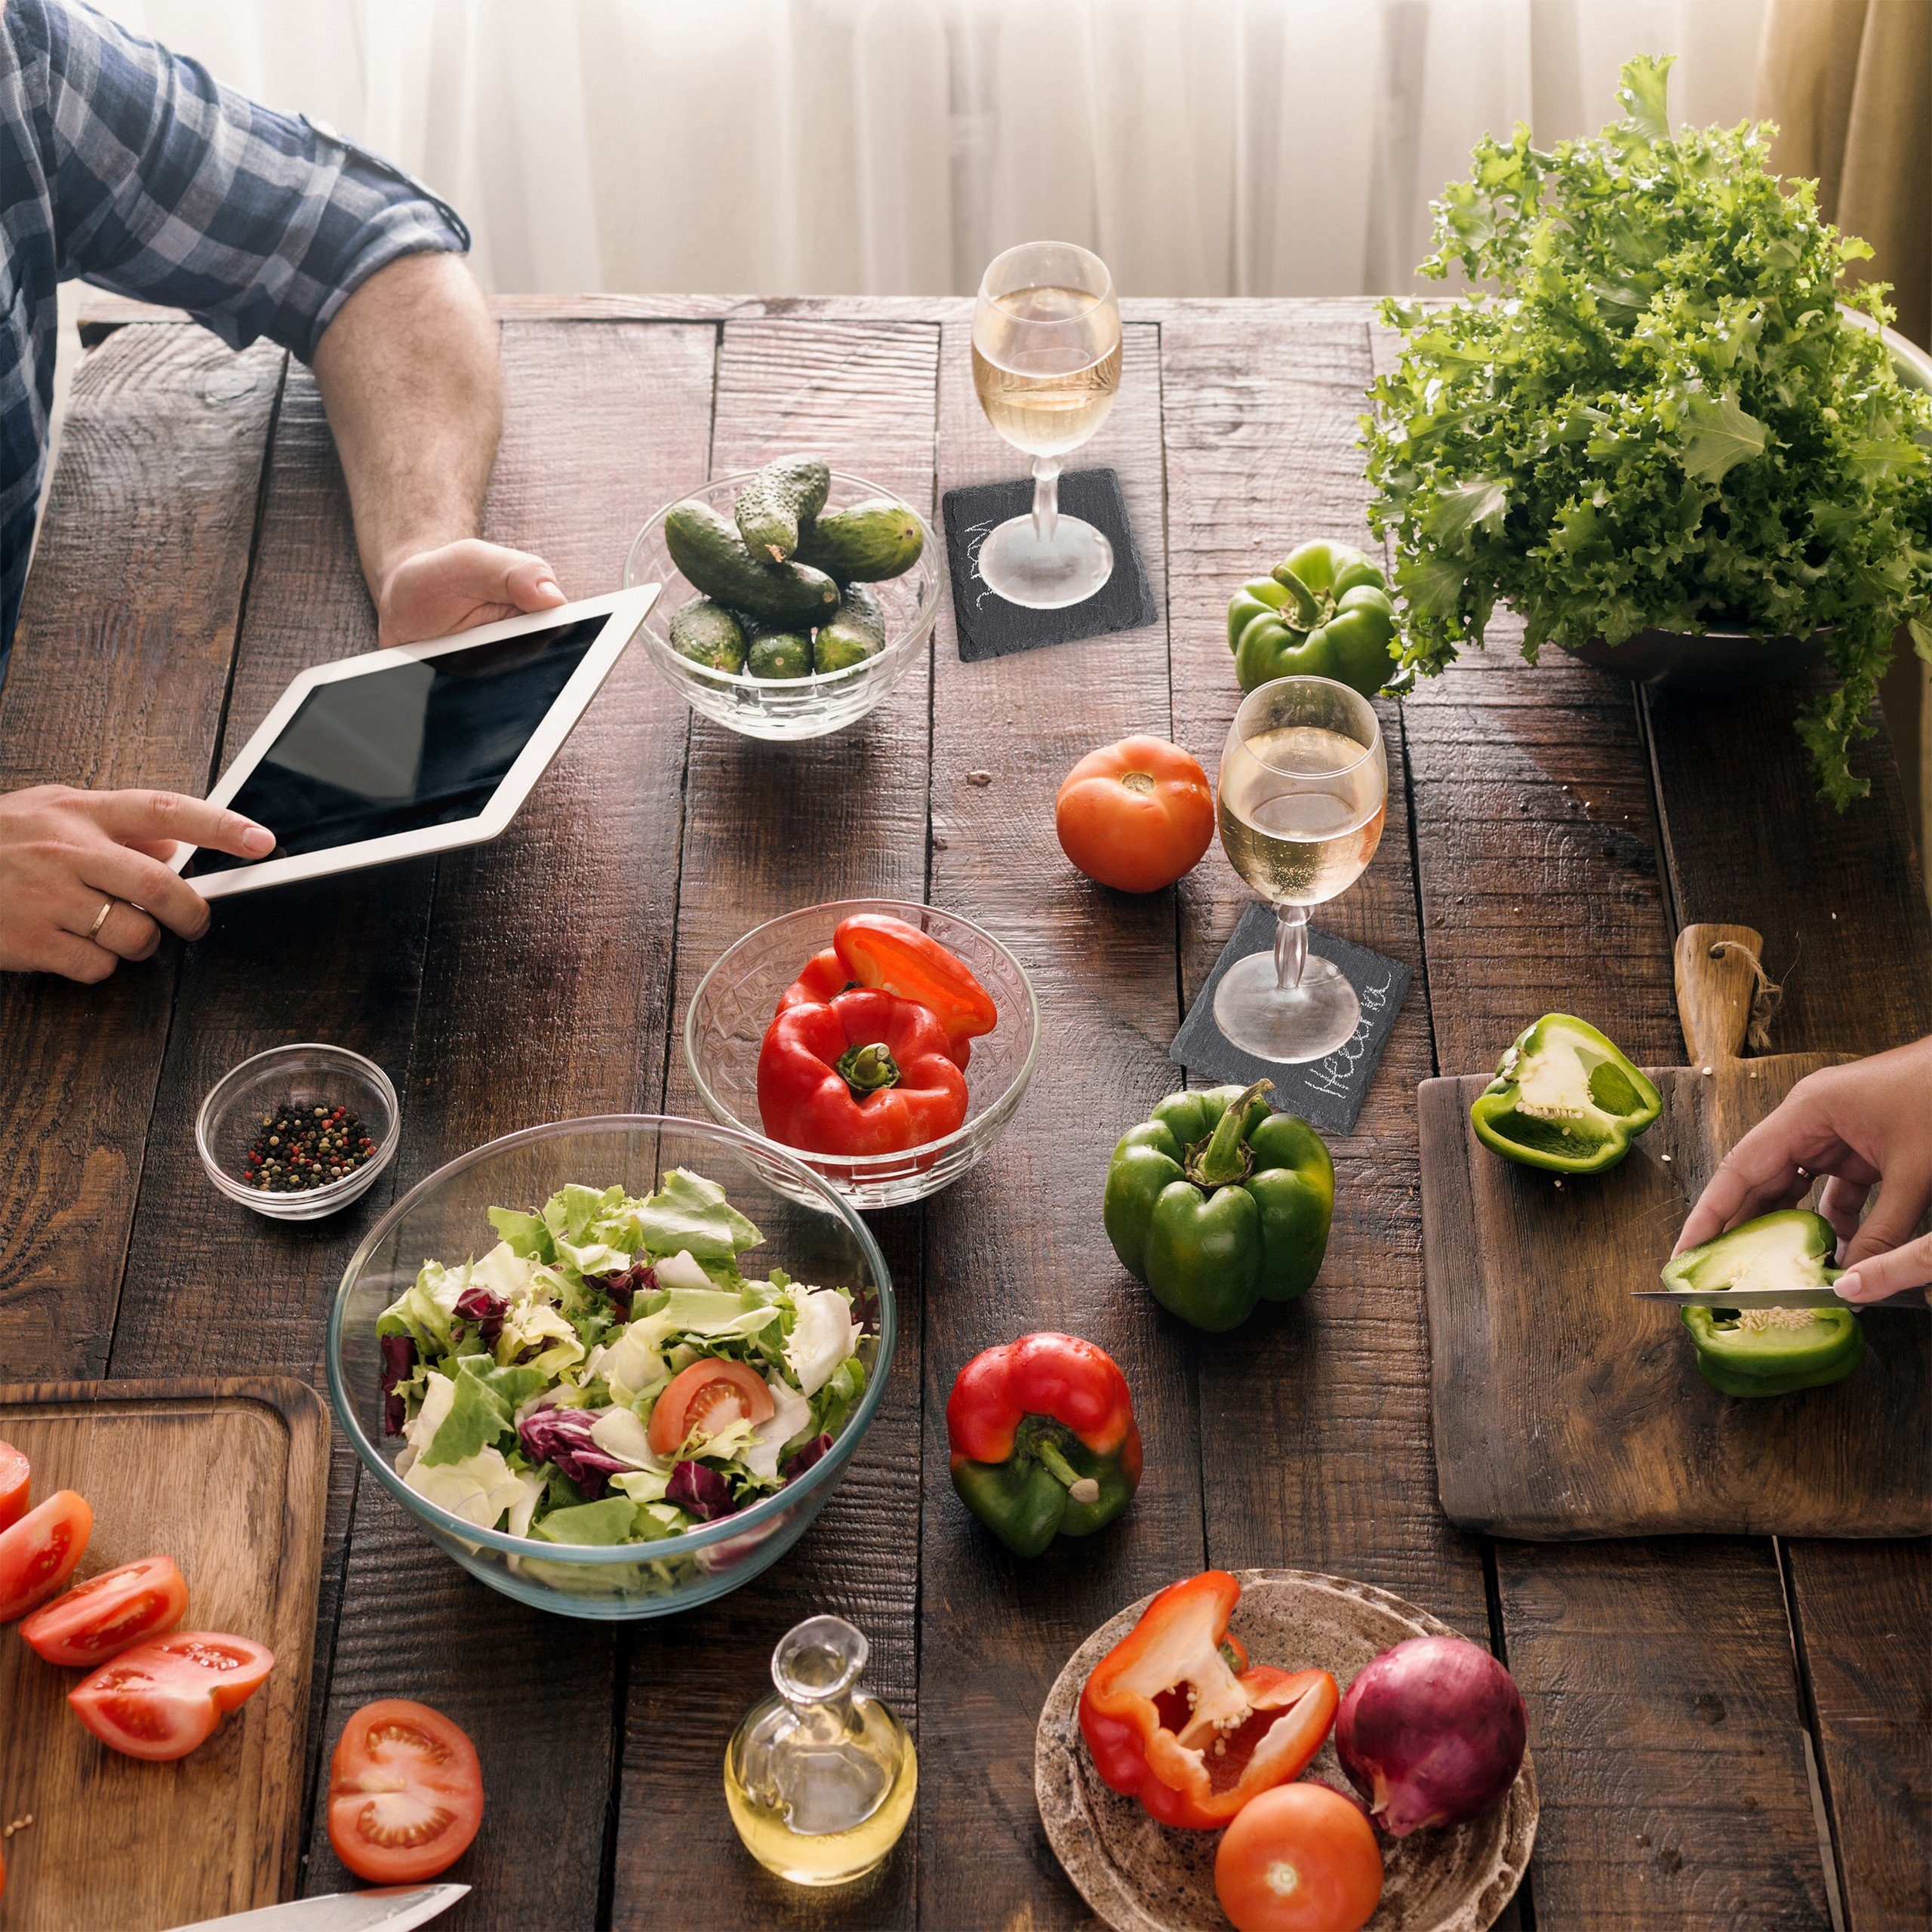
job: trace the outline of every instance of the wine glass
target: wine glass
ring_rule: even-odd
[[[1121,328],[1110,273],[1097,257],[1073,244],[1037,242],[1008,249],[989,265],[979,291],[971,337],[975,386],[989,423],[1004,440],[1032,456],[1035,491],[1032,512],[999,525],[984,540],[976,559],[982,580],[1001,598],[1027,608],[1054,610],[1081,601],[1097,593],[1111,577],[1114,557],[1109,540],[1089,523],[1057,512],[1060,459],[1093,436],[1109,412],[1118,385],[1121,358]]]
[[[1213,1005],[1217,1024],[1231,1044],[1263,1060],[1294,1064],[1320,1059],[1348,1041],[1360,1023],[1360,1002],[1346,976],[1330,961],[1307,952],[1307,907],[1336,898],[1361,875],[1377,848],[1386,816],[1388,780],[1385,749],[1374,706],[1349,687],[1320,676],[1291,676],[1260,685],[1241,703],[1229,730],[1218,778],[1217,813],[1223,845],[1236,872],[1276,910],[1278,927],[1272,954],[1256,954],[1237,962],[1221,979]]]

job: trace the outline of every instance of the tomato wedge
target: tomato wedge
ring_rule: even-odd
[[[756,1424],[770,1419],[776,1412],[775,1401],[765,1382],[746,1364],[732,1360],[706,1358],[692,1363],[674,1377],[658,1398],[649,1419],[647,1438],[651,1451],[661,1456],[672,1454],[696,1427],[715,1435],[741,1418]]]
[[[11,1444],[0,1441],[0,1531],[20,1520],[28,1510],[30,1466],[27,1457]]]
[[[363,1707],[350,1717],[331,1756],[328,1801],[328,1832],[336,1855],[352,1874],[377,1884],[413,1884],[442,1873],[468,1848],[480,1825],[485,1801],[480,1764],[472,1742],[458,1726],[429,1706],[405,1700],[383,1700]]]
[[[48,1663],[89,1669],[140,1641],[171,1629],[180,1622],[187,1604],[187,1587],[171,1556],[156,1555],[122,1565],[86,1580],[28,1616],[20,1629],[23,1638]]]
[[[85,1499],[75,1491],[63,1489],[0,1533],[0,1623],[18,1619],[60,1590],[82,1557],[92,1530],[92,1511]]]
[[[245,1701],[268,1676],[275,1661],[272,1651],[254,1641],[223,1632],[177,1632],[143,1642],[97,1667],[69,1694],[69,1700],[83,1724],[104,1743],[127,1755],[153,1761],[171,1761],[187,1755],[212,1734],[223,1714]]]
[[[971,1039],[992,1030],[997,1021],[997,1005],[963,961],[920,928],[891,915],[865,914],[846,918],[834,931],[834,950],[852,979],[864,987],[881,989],[926,1007],[939,1019],[954,1061],[963,1069],[969,1062]]]

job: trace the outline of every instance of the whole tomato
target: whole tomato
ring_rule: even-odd
[[[1060,789],[1056,804],[1056,829],[1063,848],[1075,867],[1098,883],[1127,892],[1148,893],[1174,883],[1198,863],[1215,834],[1215,808],[1211,789],[1201,764],[1183,748],[1151,737],[1137,735],[1088,754],[1072,769]]]
[[[1374,1913],[1382,1893],[1384,1872],[1374,1830],[1360,1806],[1324,1786],[1303,1782],[1280,1785],[1255,1797],[1238,1812],[1222,1838],[1215,1860],[1215,1887],[1222,1909],[1238,1932],[1356,1932]]]

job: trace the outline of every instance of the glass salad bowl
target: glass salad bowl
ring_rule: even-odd
[[[952,1134],[902,1153],[835,1156],[786,1148],[791,1166],[804,1165],[856,1207],[874,1210],[919,1200],[947,1186],[982,1160],[1017,1109],[1035,1065],[1039,1041],[1039,1011],[1029,978],[1011,952],[991,934],[964,917],[927,906],[882,900],[856,900],[821,904],[771,919],[740,938],[718,958],[696,989],[685,1017],[684,1053],[706,1109],[721,1124],[752,1134],[761,1132],[756,1078],[761,1045],[780,998],[814,954],[829,946],[839,921],[857,914],[888,914],[921,928],[963,961],[995,1002],[998,1018],[992,1032],[974,1039],[965,1071],[969,1095],[965,1122]]]
[[[876,1413],[894,1352],[897,1317],[888,1269],[868,1229],[829,1186],[773,1144],[707,1122],[651,1115],[620,1115],[555,1122],[498,1139],[453,1161],[415,1186],[383,1215],[349,1262],[328,1323],[326,1366],[331,1404],[352,1446],[377,1481],[455,1562],[494,1589],[540,1609],[588,1620],[637,1620],[667,1614],[719,1598],[764,1571],[804,1534],[840,1478]],[[481,1526],[409,1486],[396,1465],[403,1438],[388,1434],[378,1316],[409,1288],[428,1260],[457,1266],[494,1244],[490,1208],[537,1208],[566,1184],[621,1185],[632,1195],[650,1195],[677,1168],[714,1182],[764,1238],[739,1263],[750,1278],[783,1269],[796,1284],[850,1290],[866,1386],[829,1448],[782,1487],[737,1512],[681,1534],[607,1545],[559,1543]]]
[[[888,641],[875,655],[840,671],[789,678],[761,678],[699,665],[672,649],[669,630],[674,615],[697,592],[671,559],[664,538],[664,520],[674,504],[664,505],[646,524],[631,545],[623,568],[626,588],[657,582],[663,588],[642,627],[642,635],[660,674],[693,709],[743,735],[771,740],[797,740],[826,735],[855,722],[876,707],[903,679],[923,649],[937,614],[943,575],[938,546],[925,517],[891,491],[860,477],[832,471],[826,507],[832,511],[881,497],[902,505],[918,518],[924,543],[919,558],[905,574],[869,585],[884,609]],[[701,501],[729,521],[737,495],[754,471],[716,478],[675,500]]]

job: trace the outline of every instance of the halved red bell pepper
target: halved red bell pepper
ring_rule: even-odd
[[[887,992],[863,989],[838,993],[828,1001],[782,1003],[763,1039],[757,1071],[758,1097],[764,1131],[783,1144],[826,1155],[873,1155],[915,1149],[952,1132],[964,1122],[968,1100],[966,1084],[937,1018],[921,1004]]]
[[[781,995],[775,1010],[780,1012],[799,1004],[824,1004],[843,992],[854,989],[859,983],[847,970],[833,949],[828,947],[812,957],[793,984]]]
[[[937,1017],[946,1035],[952,1056],[962,1069],[969,1063],[971,1039],[989,1032],[998,1021],[996,1004],[964,963],[925,932],[906,921],[888,915],[864,914],[846,918],[835,930],[832,949],[849,979],[866,987],[880,989],[922,1004]],[[820,955],[807,971],[817,968]]]
[[[1291,1672],[1246,1663],[1245,1652],[1237,1651],[1238,1675],[1222,1649],[1241,1586],[1229,1573],[1213,1570],[1171,1586],[1155,1596],[1130,1633],[1091,1672],[1079,1703],[1080,1727],[1100,1777],[1113,1789],[1137,1798],[1149,1814],[1167,1825],[1204,1830],[1220,1829],[1255,1795],[1298,1776],[1312,1759],[1333,1724],[1340,1696],[1334,1678],[1322,1669]]]

